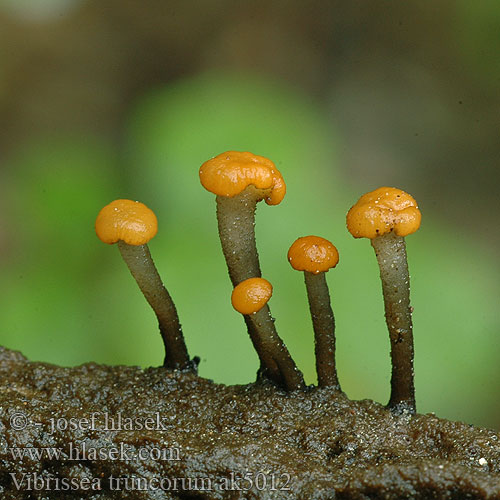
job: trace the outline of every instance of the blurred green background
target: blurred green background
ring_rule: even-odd
[[[275,285],[271,306],[279,331],[310,384],[315,381],[312,333],[303,279],[286,261],[287,248],[299,235],[316,234],[330,239],[340,250],[340,265],[327,275],[337,322],[339,377],[349,397],[387,402],[390,376],[389,347],[376,259],[368,241],[353,239],[345,230],[345,213],[362,193],[383,185],[398,186],[414,195],[424,215],[421,230],[408,238],[416,351],[416,382],[419,411],[500,429],[499,197],[500,111],[500,5],[496,0],[417,2],[276,1],[236,2],[226,0],[173,2],[161,0],[1,0],[0,15],[0,343],[34,359],[71,366],[90,361],[109,364],[160,365],[162,348],[154,317],[115,248],[100,243],[94,233],[94,220],[101,207],[117,197],[141,200],[158,213],[159,233],[149,246],[161,274],[176,303],[191,354],[201,356],[200,374],[225,384],[252,382],[258,364],[240,316],[230,307],[231,288],[217,236],[214,197],[199,185],[198,170],[203,161],[227,149],[248,150],[273,159],[289,187],[285,201],[279,206],[258,205],[257,236],[264,276]]]

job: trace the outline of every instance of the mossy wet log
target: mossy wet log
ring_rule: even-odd
[[[0,347],[0,498],[11,499],[41,498],[130,499],[266,499],[467,498],[500,499],[500,433],[442,419],[430,415],[395,415],[382,406],[371,401],[352,401],[330,388],[287,394],[269,385],[223,386],[189,373],[170,372],[165,369],[86,364],[74,369],[27,361],[21,354]]]

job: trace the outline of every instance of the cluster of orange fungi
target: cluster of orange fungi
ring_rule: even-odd
[[[286,188],[282,175],[270,159],[247,152],[228,151],[205,162],[198,171],[202,185],[216,196],[218,230],[233,289],[231,300],[233,307],[243,315],[250,337],[260,359],[258,380],[271,382],[288,391],[307,389],[302,375],[277,332],[268,304],[272,294],[272,284],[262,277],[255,239],[255,212],[257,203],[264,199],[269,206],[279,204],[285,196]],[[347,228],[354,238],[369,238],[379,263],[385,306],[385,312],[391,345],[392,374],[389,406],[393,411],[415,413],[412,322],[409,295],[409,278],[404,237],[419,229],[421,216],[416,201],[408,194],[396,188],[382,187],[362,196],[347,214]],[[107,244],[118,243],[119,250],[142,292],[156,314],[165,348],[164,366],[169,369],[196,371],[199,359],[189,357],[175,306],[156,269],[147,246],[148,241],[158,232],[156,215],[142,203],[129,200],[115,200],[100,211],[95,226],[98,237]],[[337,265],[339,258],[338,249],[329,241],[316,235],[297,238],[288,251],[288,259],[294,270],[303,271],[314,331],[316,364],[319,387],[329,387],[333,390],[340,391],[335,362],[335,323],[325,273]]]

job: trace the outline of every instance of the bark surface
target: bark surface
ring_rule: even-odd
[[[373,401],[353,401],[329,388],[287,394],[269,385],[224,386],[196,376],[192,373],[172,372],[162,367],[145,369],[127,366],[100,366],[92,363],[70,368],[29,361],[19,353],[0,348],[0,494],[5,499],[226,499],[276,499],[459,498],[500,499],[500,433],[442,419],[432,415],[396,415]]]

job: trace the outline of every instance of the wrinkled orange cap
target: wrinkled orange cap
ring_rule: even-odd
[[[143,204],[139,202],[125,199],[119,199],[114,201],[102,208],[97,217],[95,225],[96,234],[103,243],[113,244],[120,240],[131,245],[141,245],[145,244],[157,234],[157,219],[153,211]]]
[[[199,172],[201,183],[207,190],[219,196],[232,197],[238,195],[251,184],[261,191],[259,201],[264,198],[268,205],[278,205],[284,197],[286,192],[286,186],[282,176],[272,161],[262,156],[255,155],[249,152],[228,151],[209,160],[202,165]]]
[[[259,311],[269,300],[272,295],[273,288],[270,282],[262,278],[250,278],[238,284],[233,290],[231,300],[234,309],[242,314],[251,314]]]
[[[302,271],[307,271],[316,274],[327,271],[336,266],[339,260],[339,254],[337,248],[330,242],[323,238],[315,236],[306,236],[297,239],[291,246],[288,252],[288,259],[291,265],[295,270]]]
[[[358,201],[349,211],[347,215],[347,227],[350,233],[356,238],[366,237],[372,239],[376,237],[393,231],[397,236],[406,236],[418,230],[421,220],[421,214],[418,208],[416,200],[409,194],[397,188],[381,187],[362,196]]]

